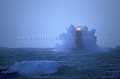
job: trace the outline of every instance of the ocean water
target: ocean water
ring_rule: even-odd
[[[120,79],[120,49],[119,47],[117,48],[109,48],[109,51],[105,52],[87,52],[81,51],[83,52],[77,51],[54,51],[54,49],[35,48],[0,48],[0,79],[110,79],[108,78],[115,79]],[[47,60],[51,61],[51,60],[55,61],[60,65],[57,69],[57,72],[56,72],[52,74],[45,74],[33,75],[29,75],[25,76],[18,73],[19,72],[9,73],[5,73],[8,69],[16,63],[18,63],[24,61],[45,61],[43,60]],[[30,72],[30,71],[31,70],[27,71]]]

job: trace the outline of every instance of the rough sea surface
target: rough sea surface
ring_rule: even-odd
[[[0,48],[0,79],[120,79],[120,49],[119,47],[117,48],[112,48],[108,49],[111,51],[103,52],[92,52],[68,51],[55,51],[52,49],[34,48]],[[58,69],[56,73],[47,75],[48,74],[38,75],[33,75],[25,76],[21,75],[18,73],[17,72],[13,73],[3,73],[6,71],[13,65],[18,62],[27,61],[40,61],[43,60],[52,60],[56,61],[61,65]]]

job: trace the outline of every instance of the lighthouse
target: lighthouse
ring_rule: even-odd
[[[75,34],[76,38],[75,41],[76,45],[75,50],[82,50],[83,49],[82,38],[82,29],[80,27],[76,27]]]

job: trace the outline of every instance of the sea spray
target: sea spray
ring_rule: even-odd
[[[29,75],[37,75],[48,74],[52,74],[56,72],[57,72],[58,64],[56,61],[50,60],[52,61],[48,60],[44,60],[42,61],[24,61],[16,63],[12,66],[11,66],[7,72],[8,73],[12,73],[16,72],[22,75],[26,75],[24,76]]]
[[[100,51],[100,47],[98,46],[96,42],[97,42],[97,36],[94,35],[96,30],[95,29],[89,30],[88,29],[86,26],[79,26],[75,27],[75,26],[71,24],[67,29],[67,32],[66,33],[62,33],[60,36],[62,43],[61,45],[57,44],[56,43],[56,48],[54,49],[59,50],[65,50],[63,51],[68,50],[74,50],[77,51],[75,50],[80,51]]]

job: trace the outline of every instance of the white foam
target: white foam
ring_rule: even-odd
[[[42,60],[44,61],[25,61],[19,62],[15,64],[9,68],[8,72],[13,73],[11,72],[16,72],[21,74],[22,75],[38,75],[41,74],[39,75],[44,74],[52,74],[56,72],[57,72],[58,65],[56,61],[50,60],[52,61],[46,60]]]
[[[98,46],[96,42],[97,42],[97,36],[94,36],[95,32],[95,29],[89,30],[88,29],[86,26],[81,27],[83,26],[79,26],[80,30],[81,32],[82,30],[82,35],[83,39],[82,37],[82,42],[84,49],[82,50],[87,51],[100,51],[100,47]],[[63,44],[62,45],[56,44],[56,48],[54,49],[59,50],[71,50],[72,49],[73,51],[76,46],[76,40],[72,39],[70,40],[66,40],[66,37],[74,37],[72,38],[76,37],[76,28],[78,28],[72,25],[70,25],[69,28],[68,28],[66,33],[63,33],[59,36],[62,38],[62,42]]]

